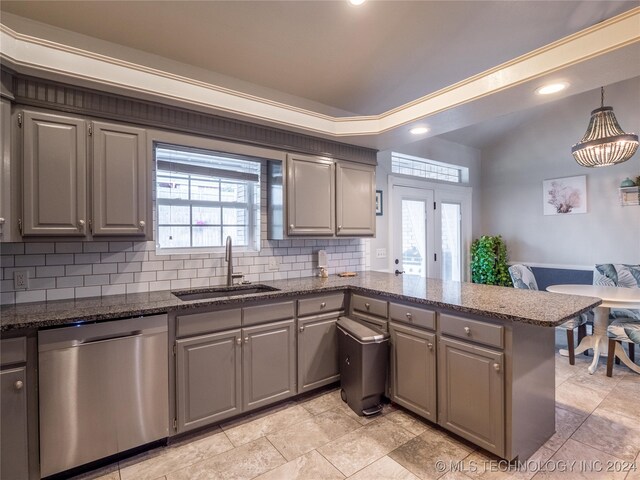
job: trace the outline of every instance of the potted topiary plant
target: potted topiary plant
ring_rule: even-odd
[[[500,235],[495,236],[482,236],[472,242],[471,249],[471,268],[472,282],[483,284],[505,286],[512,286],[511,278],[508,271],[506,246]]]

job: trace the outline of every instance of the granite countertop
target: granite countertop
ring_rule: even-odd
[[[182,301],[167,291],[66,300],[4,306],[0,306],[0,331],[65,325],[162,313],[205,306],[242,304],[254,300],[268,300],[308,294],[344,290],[380,295],[388,299],[395,299],[503,320],[523,322],[540,326],[552,327],[591,309],[602,302],[598,298],[568,295],[501,287],[401,276],[378,272],[360,272],[357,277],[345,278],[334,276],[328,278],[308,277],[259,283],[279,289],[262,293],[200,300]],[[198,287],[194,292],[206,290]]]

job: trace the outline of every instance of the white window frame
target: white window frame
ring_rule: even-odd
[[[221,152],[250,157],[263,160],[270,160],[284,163],[286,159],[286,152],[244,144],[231,142],[193,135],[150,129],[147,132],[147,147],[148,163],[153,169],[153,202],[149,202],[149,215],[153,217],[154,223],[154,240],[157,240],[157,217],[156,194],[155,145],[159,144],[180,145],[190,148]],[[198,247],[194,248],[156,249],[155,254],[159,256],[172,255],[205,254],[215,254],[216,257],[224,255],[224,247]],[[265,201],[263,193],[265,187],[264,183],[265,179],[261,179],[260,192],[261,213],[267,207],[261,204]],[[234,252],[256,252],[254,248],[249,249],[245,247],[234,247]],[[263,220],[260,214],[260,224],[256,226],[256,234],[263,235]],[[256,249],[260,248],[262,240],[260,236],[260,242],[256,242]]]
[[[395,152],[391,152],[391,174],[411,178],[421,179],[424,181],[433,181],[444,182],[448,184],[459,185],[468,183],[469,179],[469,169],[458,165],[442,162]],[[403,173],[395,170],[396,160],[403,160],[411,162],[417,167],[420,163],[424,168],[424,175],[418,175],[411,173]],[[455,181],[450,178],[455,176]]]

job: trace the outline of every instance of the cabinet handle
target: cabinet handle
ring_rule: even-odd
[[[320,304],[320,308],[323,309],[326,307],[326,302],[323,302]]]
[[[290,224],[289,228],[290,226],[290,229],[294,229],[294,224]]]
[[[305,328],[304,326],[300,326],[299,328],[299,332],[303,332]]]
[[[81,219],[79,220],[78,221],[78,230],[83,233],[85,225],[85,221]]]
[[[139,229],[143,231],[144,231],[146,225],[144,221],[139,221]]]
[[[494,362],[493,367],[496,372],[500,372],[501,368],[501,365],[499,363],[495,363]]]
[[[365,307],[368,311],[370,309],[370,305],[369,303],[365,303]]]
[[[342,227],[340,224],[338,227],[338,230],[341,230],[342,228]]]
[[[242,339],[239,337],[236,338],[236,343],[237,345],[241,345],[242,343]]]
[[[407,319],[411,320],[412,318],[412,314],[409,312],[407,312],[406,315]]]
[[[5,223],[5,219],[1,217],[0,218],[0,225],[3,225]]]
[[[427,346],[429,350],[433,350],[433,343],[429,342],[427,345]]]
[[[464,330],[468,337],[469,336],[471,335],[471,331],[470,327],[464,327]]]
[[[247,344],[249,343],[249,338],[248,336],[244,338],[244,343]]]
[[[24,386],[23,381],[19,380],[14,383],[14,388],[17,390],[21,390],[23,387]]]

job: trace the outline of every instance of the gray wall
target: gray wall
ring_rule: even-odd
[[[476,149],[435,137],[416,142],[394,149],[395,152],[447,163],[469,168],[469,182],[463,185],[473,187],[473,232],[480,228],[478,220],[480,216],[479,208],[480,202],[479,193],[480,171],[480,151]],[[388,176],[391,172],[391,157],[392,151],[388,150],[377,153],[378,166],[376,170],[376,188],[383,191],[383,216],[378,216],[376,226],[376,238],[370,241],[370,270],[383,271],[388,270],[388,257],[391,253],[389,249],[389,234],[390,212],[387,207],[389,203]],[[376,248],[387,248],[387,258],[381,259],[376,258]],[[434,180],[428,180],[432,183],[439,183]]]
[[[640,206],[620,206],[618,185],[628,176],[633,178],[640,175],[640,152],[627,162],[611,167],[592,169],[581,167],[574,161],[569,149],[585,134],[591,110],[598,107],[600,99],[599,91],[591,91],[555,102],[541,114],[502,137],[500,141],[482,150],[479,229],[474,225],[474,237],[483,234],[501,234],[506,240],[510,260],[523,262],[546,264],[592,266],[596,263],[640,263]],[[584,214],[543,216],[542,180],[576,175],[587,175],[588,212]],[[627,133],[640,131],[640,77],[606,87],[604,104],[612,106],[620,124]]]

